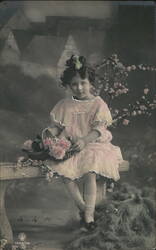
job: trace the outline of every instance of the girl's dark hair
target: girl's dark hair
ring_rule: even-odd
[[[64,87],[68,85],[70,85],[72,78],[79,74],[82,79],[88,78],[89,82],[94,85],[95,81],[95,70],[88,65],[87,66],[86,58],[82,56],[72,55],[70,59],[66,61],[66,68],[63,73],[61,77],[61,83]]]

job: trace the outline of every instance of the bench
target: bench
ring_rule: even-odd
[[[10,243],[14,242],[13,241],[13,232],[8,218],[7,215],[5,207],[5,198],[6,188],[8,187],[9,183],[13,181],[13,180],[31,178],[43,178],[43,175],[41,171],[40,167],[20,167],[15,164],[15,163],[6,162],[4,163],[0,163],[0,232],[3,237]],[[97,197],[96,204],[100,203],[102,200],[106,198],[106,184],[100,178],[97,182]],[[128,161],[124,161],[122,165],[120,165],[119,170],[121,172],[125,172],[129,170],[129,163]]]

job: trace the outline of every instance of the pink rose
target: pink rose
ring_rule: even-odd
[[[52,138],[48,137],[44,139],[43,142],[45,148],[47,148],[55,144]]]
[[[57,143],[56,145],[58,145],[64,149],[64,150],[68,150],[70,148],[71,144],[71,142],[65,138],[61,138]]]
[[[49,155],[50,155],[57,159],[63,159],[65,155],[65,151],[62,147],[58,146],[54,146],[49,148],[50,150]]]
[[[26,150],[31,151],[32,149],[32,142],[33,144],[32,140],[29,140],[25,141],[22,147],[23,150]]]

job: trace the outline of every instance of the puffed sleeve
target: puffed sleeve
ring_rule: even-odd
[[[111,140],[112,138],[110,131],[107,130],[107,126],[108,128],[112,123],[112,118],[111,113],[109,109],[107,104],[103,101],[101,101],[97,107],[92,120],[91,124],[91,128],[92,130],[96,130],[100,132],[100,136],[102,136],[104,138]]]

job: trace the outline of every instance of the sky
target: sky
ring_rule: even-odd
[[[99,1],[38,1],[36,4],[36,1],[28,1],[27,3],[23,1],[23,6],[26,14],[31,20],[36,21],[43,21],[45,20],[45,16],[51,15],[72,16],[82,16],[93,18],[105,18],[110,17],[110,16],[114,10],[111,3],[107,2]]]
[[[118,5],[122,5],[123,3],[127,5],[154,5],[154,1],[4,1],[0,4],[5,8],[7,6],[14,8],[21,6],[23,9],[26,15],[31,21],[40,22],[44,22],[45,18],[45,16],[50,15],[72,16],[87,16],[91,18],[103,19],[110,17],[113,13],[117,11]]]
[[[26,15],[29,19],[29,20],[37,22],[44,22],[45,18],[45,16],[51,15],[72,16],[82,16],[93,18],[101,19],[106,18],[111,16],[112,14],[116,9],[116,5],[112,4],[111,1],[7,1],[3,3],[2,2],[3,8],[9,7],[14,8],[18,7],[22,7]]]

